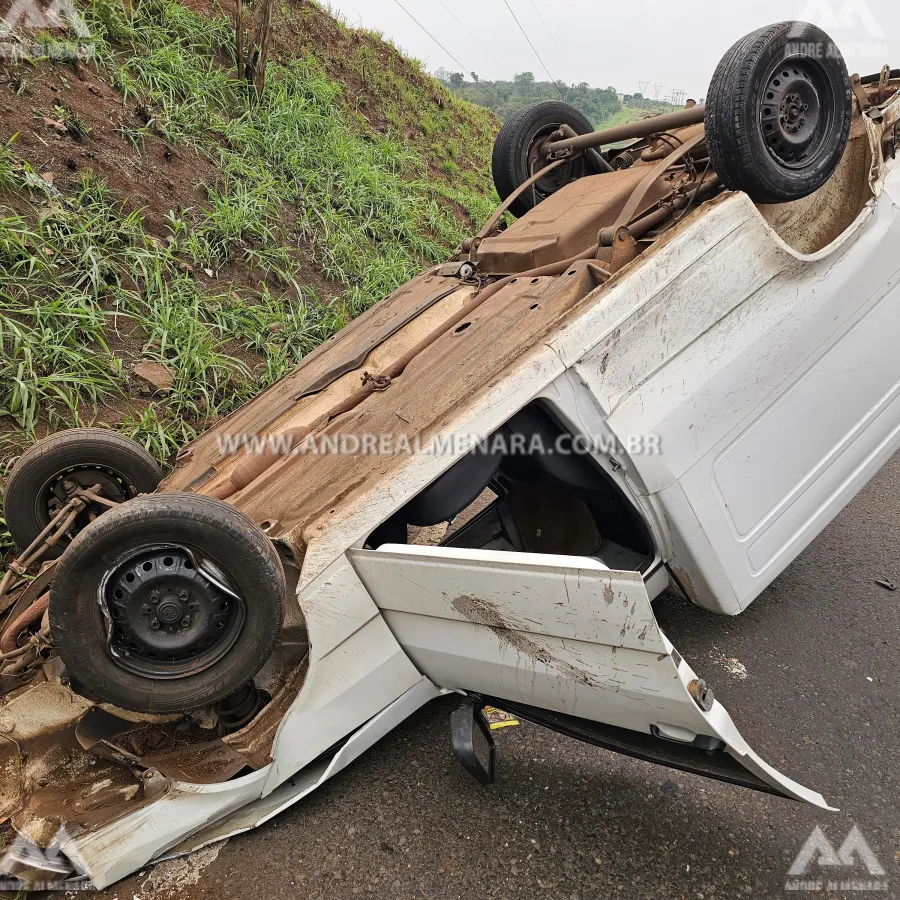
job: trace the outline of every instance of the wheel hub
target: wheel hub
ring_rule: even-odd
[[[822,101],[823,93],[827,88],[821,69],[812,59],[793,59],[779,64],[770,75],[760,101],[760,121],[764,138],[768,151],[781,165],[791,168],[799,168],[807,165],[820,149],[827,129],[827,120]]]
[[[573,160],[569,160],[538,180],[533,187],[545,198],[551,195],[582,174],[583,161],[580,157]],[[555,124],[546,126],[533,136],[528,151],[528,160],[527,165],[529,174],[533,174],[548,165],[548,159],[544,148],[561,126]]]
[[[137,551],[115,567],[102,588],[110,625],[108,648],[110,655],[122,668],[140,675],[162,679],[184,677],[206,668],[218,661],[229,651],[239,636],[245,617],[243,604],[218,583],[196,567],[192,556],[184,547],[164,547]]]
[[[49,522],[69,501],[77,489],[89,489],[99,484],[101,496],[119,504],[133,498],[138,494],[136,488],[118,472],[111,468],[97,465],[84,465],[68,468],[56,474],[39,493],[36,499],[36,509],[39,514],[39,520]],[[100,504],[89,504],[79,513],[67,535],[69,539],[73,537],[105,510]]]
[[[159,620],[165,625],[170,625],[181,621],[187,611],[185,607],[174,597],[167,597],[157,608],[157,615]]]

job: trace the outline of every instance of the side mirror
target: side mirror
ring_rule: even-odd
[[[450,716],[452,751],[466,770],[482,784],[490,784],[494,782],[496,747],[487,722],[482,712],[483,706],[479,698],[466,698]]]

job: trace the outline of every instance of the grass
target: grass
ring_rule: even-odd
[[[620,110],[598,123],[597,128],[599,130],[620,126],[642,118],[649,114],[646,111],[623,106]]]
[[[270,63],[265,91],[258,97],[231,76],[232,34],[226,17],[205,18],[171,0],[143,0],[126,7],[110,0],[83,3],[97,62],[128,105],[139,109],[145,125],[127,127],[128,141],[139,150],[151,133],[215,161],[220,177],[205,186],[206,203],[169,212],[167,241],[156,240],[145,231],[142,214],[111,194],[101,177],[88,171],[65,197],[44,182],[16,152],[15,140],[0,145],[0,190],[29,202],[25,213],[0,206],[0,347],[0,413],[17,424],[5,442],[25,444],[41,432],[95,421],[101,411],[124,402],[130,409],[118,426],[164,460],[208,425],[287,373],[303,356],[355,316],[430,263],[443,260],[472,229],[454,211],[461,207],[475,222],[486,218],[493,205],[486,167],[479,174],[459,164],[466,153],[457,127],[445,144],[437,139],[462,109],[478,159],[487,160],[492,127],[488,117],[450,98],[450,109],[422,101],[421,90],[440,90],[413,65],[414,84],[403,79],[396,52],[374,53],[369,37],[352,61],[381,95],[392,126],[376,131],[327,72],[329,62],[308,54]],[[175,386],[166,398],[148,405],[130,400],[125,360],[156,359],[175,372]],[[255,289],[205,288],[193,273],[236,270],[256,278]],[[327,302],[303,284],[309,252],[319,272],[334,283],[338,296]],[[90,129],[62,103],[53,110],[75,140],[87,138]],[[418,144],[404,135],[417,128]]]

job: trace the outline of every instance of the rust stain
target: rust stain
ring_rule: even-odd
[[[487,627],[495,634],[502,643],[511,647],[520,653],[551,668],[556,669],[566,676],[581,684],[594,687],[607,687],[597,683],[590,673],[559,659],[546,648],[540,645],[521,632],[512,629],[496,608],[486,600],[472,596],[460,595],[452,601],[452,607],[467,620],[475,624]]]

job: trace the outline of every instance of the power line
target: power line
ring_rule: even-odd
[[[442,45],[414,15],[398,0],[393,1],[417,24],[419,28],[427,34],[435,44],[436,44],[465,72],[466,68],[448,49]]]
[[[506,6],[516,23],[528,43],[550,79],[555,85],[563,100],[567,100],[561,89],[558,82],[554,79],[549,70],[537,51],[534,44],[528,36],[519,20],[516,16],[508,0],[503,0]]]
[[[557,50],[569,69],[572,75],[574,68],[566,56],[551,30],[549,28],[534,0],[530,0],[531,4],[548,34],[556,47]]]
[[[417,26],[429,36],[433,42],[439,46],[460,68],[463,73],[467,71],[466,67],[439,41],[430,32],[399,0],[393,0],[417,25]],[[473,70],[470,73],[478,85],[484,88],[495,100],[498,104],[503,103],[498,96],[492,91],[475,78],[475,74]]]
[[[468,33],[499,65],[503,65],[495,55],[492,50],[482,43],[478,37],[470,30],[463,20],[461,20],[443,0],[438,0],[445,9]]]

